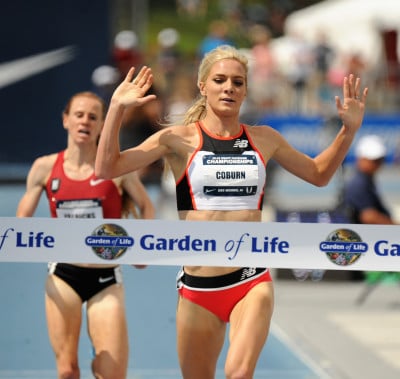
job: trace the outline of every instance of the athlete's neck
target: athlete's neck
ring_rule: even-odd
[[[220,123],[212,124],[208,122],[203,120],[201,123],[202,127],[206,130],[211,134],[220,137],[229,137],[237,135],[240,131],[241,129],[241,125],[236,123],[234,124],[229,125],[225,125]]]

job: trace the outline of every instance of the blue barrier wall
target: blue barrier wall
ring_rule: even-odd
[[[341,126],[340,120],[334,118],[329,120],[319,116],[308,117],[292,115],[291,116],[271,115],[265,115],[259,122],[260,125],[270,125],[284,135],[291,144],[301,151],[312,156],[316,155],[328,145]],[[354,152],[354,147],[358,139],[365,134],[376,134],[382,137],[388,149],[387,163],[400,162],[400,114],[384,115],[378,115],[368,114],[365,115],[363,124],[356,137],[355,141],[346,158],[345,163],[353,163],[355,159]]]

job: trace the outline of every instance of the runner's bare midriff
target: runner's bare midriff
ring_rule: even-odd
[[[193,221],[217,221],[250,222],[261,222],[261,210],[249,210],[225,211],[193,210],[190,211],[180,211],[179,216],[180,220]],[[199,266],[185,266],[185,272],[190,275],[199,276],[215,276],[227,274],[236,270],[240,267],[221,267]]]
[[[199,210],[179,211],[179,219],[187,221],[233,221],[238,222],[247,221],[245,222],[252,221],[257,222],[261,221],[261,211],[256,209],[252,210],[231,210],[227,211],[215,210]]]

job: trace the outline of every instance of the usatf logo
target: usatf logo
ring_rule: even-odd
[[[346,229],[339,229],[330,233],[324,242],[320,242],[320,250],[325,253],[329,260],[337,265],[346,266],[354,264],[361,256],[364,253],[368,250],[368,245],[362,241],[360,236],[352,230]]]
[[[128,236],[127,232],[120,226],[115,224],[102,224],[94,230],[91,236],[86,237],[85,241],[86,245],[90,246],[97,256],[106,260],[114,260],[119,258],[126,252],[127,248],[134,245],[134,239]]]

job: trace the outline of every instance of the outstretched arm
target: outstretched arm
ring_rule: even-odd
[[[316,164],[318,172],[323,173],[322,178],[322,185],[326,185],[344,160],[350,148],[356,133],[361,127],[365,111],[365,105],[368,92],[368,88],[365,88],[360,95],[360,86],[361,82],[360,78],[355,78],[352,73],[349,77],[345,77],[343,83],[343,103],[337,95],[335,99],[338,114],[342,122],[342,127],[331,145],[317,156],[314,160]]]
[[[335,97],[336,105],[339,117],[342,121],[344,127],[348,133],[354,134],[361,126],[364,114],[366,98],[367,98],[368,88],[365,88],[360,95],[360,88],[361,82],[360,78],[355,78],[353,74],[349,76],[344,78],[343,85],[343,104],[338,96]]]
[[[152,85],[153,78],[152,73],[150,68],[144,66],[133,80],[135,69],[131,68],[124,80],[116,89],[112,96],[99,142],[95,166],[95,172],[96,176],[109,179],[123,174],[130,171],[127,160],[121,160],[119,140],[119,131],[121,126],[124,110],[129,107],[134,106],[140,106],[154,99],[155,95],[145,95]]]
[[[365,110],[365,104],[368,92],[366,87],[360,95],[360,78],[355,78],[353,74],[343,79],[343,102],[338,96],[335,99],[338,114],[342,121],[342,126],[334,140],[327,148],[314,158],[311,158],[304,154],[296,150],[285,141],[281,139],[275,152],[273,158],[288,171],[308,182],[318,186],[323,186],[327,184],[335,173],[342,163],[351,145],[356,133],[362,124]]]

